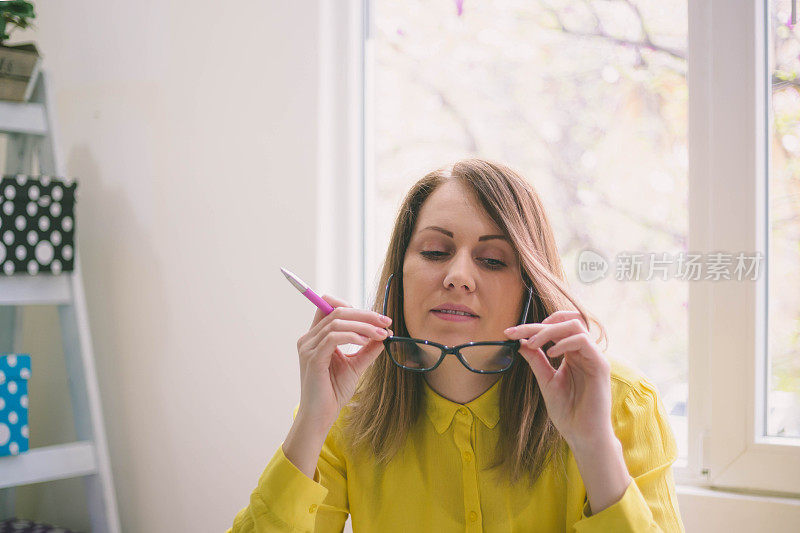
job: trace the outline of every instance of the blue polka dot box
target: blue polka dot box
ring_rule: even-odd
[[[0,356],[0,456],[16,455],[29,449],[28,404],[28,381],[31,375],[31,359],[29,354],[9,354]]]

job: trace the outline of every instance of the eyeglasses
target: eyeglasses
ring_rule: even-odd
[[[510,369],[519,353],[520,340],[472,342],[451,347],[433,341],[399,336],[390,336],[382,341],[393,363],[403,369],[415,372],[428,372],[437,368],[448,354],[454,354],[463,365],[470,371],[481,374],[494,374],[504,372]],[[524,325],[533,293],[532,284],[526,284],[527,294],[527,301],[518,323]],[[385,291],[383,313],[387,317],[388,299],[393,273],[388,278]]]

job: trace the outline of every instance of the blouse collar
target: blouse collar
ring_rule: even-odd
[[[432,389],[425,378],[422,379],[424,389],[423,396],[423,405],[425,410],[439,434],[443,433],[450,425],[454,416],[461,407],[468,409],[475,415],[489,428],[493,428],[499,420],[499,387],[502,380],[502,375],[488,390],[468,403],[463,404],[452,401],[442,396]]]

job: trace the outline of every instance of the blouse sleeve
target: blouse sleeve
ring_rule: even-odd
[[[576,532],[685,532],[679,510],[671,465],[677,458],[677,446],[663,405],[655,387],[646,378],[642,378],[630,388],[612,415],[616,435],[622,444],[624,459],[633,480],[629,485],[620,500],[592,516],[588,499],[584,504],[581,519],[574,524]]]
[[[281,444],[267,465],[250,497],[249,504],[235,516],[232,527],[226,533],[329,532],[342,532],[349,513],[346,485],[346,467],[341,445],[341,429],[334,423],[323,445],[313,480],[301,471],[285,456]],[[293,420],[297,414],[299,404],[294,408]]]

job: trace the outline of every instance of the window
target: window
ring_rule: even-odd
[[[688,456],[687,405],[688,282],[679,278],[676,265],[662,275],[656,267],[665,252],[674,257],[688,248],[687,58],[687,0],[652,2],[509,2],[501,0],[471,3],[372,0],[372,58],[365,65],[373,84],[366,97],[371,102],[372,172],[374,215],[368,220],[375,225],[368,275],[377,276],[399,202],[411,183],[433,168],[464,156],[492,157],[518,168],[538,191],[547,206],[571,288],[608,329],[609,353],[625,359],[648,374],[662,393],[683,461]],[[577,269],[588,252],[601,255],[609,267],[604,278],[591,282],[580,277]]]
[[[347,11],[322,3],[319,197],[318,284],[366,306],[376,289],[377,270],[400,197],[422,172],[445,161],[476,154],[509,162],[535,183],[550,210],[572,288],[609,328],[609,352],[626,357],[654,380],[665,402],[683,456],[674,470],[679,483],[739,490],[797,494],[800,475],[800,437],[798,433],[798,139],[798,29],[787,24],[791,0],[642,1],[444,2],[354,0]],[[620,251],[668,254],[673,261],[667,277],[678,275],[675,256],[684,252],[700,254],[706,262],[716,254],[764,259],[742,279],[661,280],[659,270],[648,280],[581,282],[575,269],[586,247],[605,254],[610,265]],[[617,288],[634,314],[626,325],[606,303]],[[641,277],[646,278],[652,257],[643,255]],[[652,338],[626,335],[637,326]]]
[[[800,30],[791,20],[791,0],[770,0],[768,50],[769,56],[768,102],[770,151],[768,178],[769,223],[768,298],[768,367],[766,371],[769,378],[765,435],[773,436],[800,437],[800,183],[800,58]]]

